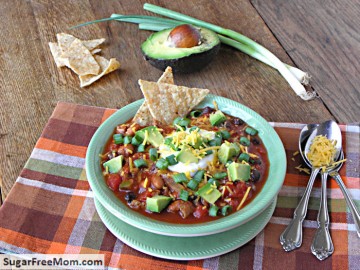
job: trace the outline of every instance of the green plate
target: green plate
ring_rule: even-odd
[[[181,236],[185,237],[207,235],[221,232],[232,229],[254,218],[267,208],[276,197],[284,181],[286,170],[286,157],[283,145],[278,135],[268,122],[255,112],[247,107],[232,100],[217,96],[209,95],[197,106],[200,108],[207,106],[213,106],[213,101],[216,101],[220,110],[226,113],[240,118],[250,125],[257,129],[262,140],[268,152],[268,156],[270,164],[268,177],[260,193],[247,205],[242,209],[235,213],[212,222],[201,223],[197,224],[175,224],[158,221],[144,216],[130,208],[121,202],[107,186],[104,180],[102,173],[99,154],[103,152],[104,147],[117,125],[125,122],[134,116],[143,101],[139,100],[124,107],[116,112],[111,116],[98,128],[90,142],[86,156],[86,171],[88,180],[95,196],[105,208],[118,218],[125,222],[140,229],[159,234],[174,236]]]
[[[195,237],[176,237],[161,235],[143,231],[120,220],[105,209],[97,199],[95,199],[95,204],[98,214],[105,225],[116,237],[129,246],[144,253],[157,257],[176,260],[195,260],[208,258],[218,256],[229,252],[244,245],[251,240],[262,231],[270,219],[274,211],[276,204],[276,199],[261,213],[256,217],[250,221],[231,230],[211,235]]]

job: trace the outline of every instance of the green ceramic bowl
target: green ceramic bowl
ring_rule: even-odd
[[[220,110],[230,115],[238,117],[258,130],[261,138],[268,152],[268,156],[270,164],[268,178],[261,191],[252,201],[242,209],[235,213],[217,220],[209,222],[196,224],[175,224],[158,221],[144,216],[128,207],[119,200],[107,186],[104,179],[100,165],[100,159],[99,155],[103,152],[104,147],[117,125],[125,122],[134,116],[143,101],[139,100],[124,107],[116,112],[103,123],[98,129],[90,142],[86,156],[86,171],[88,180],[95,197],[106,209],[118,218],[127,223],[143,230],[159,234],[182,237],[199,236],[214,234],[232,229],[247,222],[259,215],[262,211],[266,209],[276,197],[284,181],[286,170],[286,157],[283,145],[277,134],[267,121],[254,111],[243,105],[229,99],[213,95],[209,95],[197,106],[200,108],[207,106],[213,106],[213,101],[216,101]]]

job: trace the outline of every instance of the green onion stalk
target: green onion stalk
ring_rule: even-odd
[[[221,42],[229,46],[233,47],[250,56],[278,70],[298,95],[305,100],[309,100],[315,97],[316,93],[308,93],[301,84],[307,85],[310,78],[308,74],[295,67],[283,63],[273,54],[261,45],[247,37],[230,29],[226,29],[216,25],[202,21],[180,13],[154,5],[145,3],[144,5],[144,9],[163,16],[171,18],[171,19],[153,16],[137,15],[128,15],[112,14],[110,18],[106,18],[84,23],[71,28],[89,25],[89,24],[114,20],[121,22],[125,22],[137,24],[141,30],[161,31],[162,30],[175,27],[182,24],[187,23],[191,24],[195,26],[207,28],[217,33]]]

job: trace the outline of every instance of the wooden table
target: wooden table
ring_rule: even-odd
[[[29,156],[42,130],[58,101],[64,101],[97,106],[119,108],[142,97],[137,79],[156,80],[162,73],[144,61],[139,47],[151,32],[138,30],[136,25],[114,22],[97,24],[73,30],[67,28],[79,23],[106,17],[113,13],[130,14],[150,14],[142,9],[143,1],[124,0],[120,1],[43,1],[5,0],[1,2],[0,41],[0,184],[2,199],[6,197]],[[343,1],[335,0],[329,3],[314,0],[294,1],[270,0],[266,1],[248,0],[232,1],[228,0],[216,1],[197,0],[192,4],[184,0],[172,1],[148,1],[237,31],[261,43],[285,62],[296,66],[312,75],[311,88],[318,93],[318,98],[311,101],[304,101],[296,95],[277,71],[227,46],[223,47],[213,63],[201,72],[185,75],[175,74],[176,84],[193,87],[208,88],[215,94],[227,97],[242,103],[258,112],[269,121],[296,122],[319,122],[330,119],[343,123],[352,123],[360,120],[360,61],[360,35],[357,27],[360,23],[359,1]],[[57,69],[49,50],[48,42],[55,41],[55,33],[66,32],[83,39],[105,37],[107,41],[102,54],[108,58],[115,57],[122,63],[121,70],[112,73],[86,89],[80,88],[78,78],[67,68]]]

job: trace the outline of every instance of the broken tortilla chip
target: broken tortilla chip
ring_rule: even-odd
[[[191,88],[164,83],[148,82],[150,81],[139,80],[139,84],[149,108],[151,114],[156,121],[166,124],[171,124],[176,117],[184,117],[193,108],[202,101],[209,92],[208,89]]]
[[[60,48],[58,44],[57,43],[49,42],[49,46],[57,67],[61,67],[68,66],[69,63],[67,58],[61,57],[62,53]]]
[[[77,39],[77,38],[69,34],[63,33],[62,33],[55,35],[57,36],[58,44],[61,50],[61,52],[66,52],[69,48],[74,40]],[[99,39],[89,40],[81,40],[81,41],[88,50],[93,50],[103,43],[104,43],[105,39],[103,38]]]
[[[94,75],[87,75],[79,76],[80,80],[80,86],[83,87],[87,86],[91,84],[99,79],[103,76],[119,68],[120,64],[115,58],[111,58],[110,61],[103,57],[102,56],[94,55],[94,57],[99,65],[101,70],[101,73],[97,75],[93,76]]]
[[[91,53],[82,43],[80,39],[75,39],[71,44],[67,51],[63,52],[62,57],[64,58],[68,58],[68,63],[69,63],[68,67],[72,69],[75,73],[79,75],[79,76],[92,74],[93,75],[98,75],[100,72],[100,67],[94,57]]]
[[[135,116],[134,117],[134,121],[140,125],[143,126],[147,126],[152,124],[153,120],[153,118],[148,107],[146,100],[145,100],[138,110]],[[171,67],[167,67],[162,75],[158,80],[157,83],[163,83],[174,84],[174,79]]]

